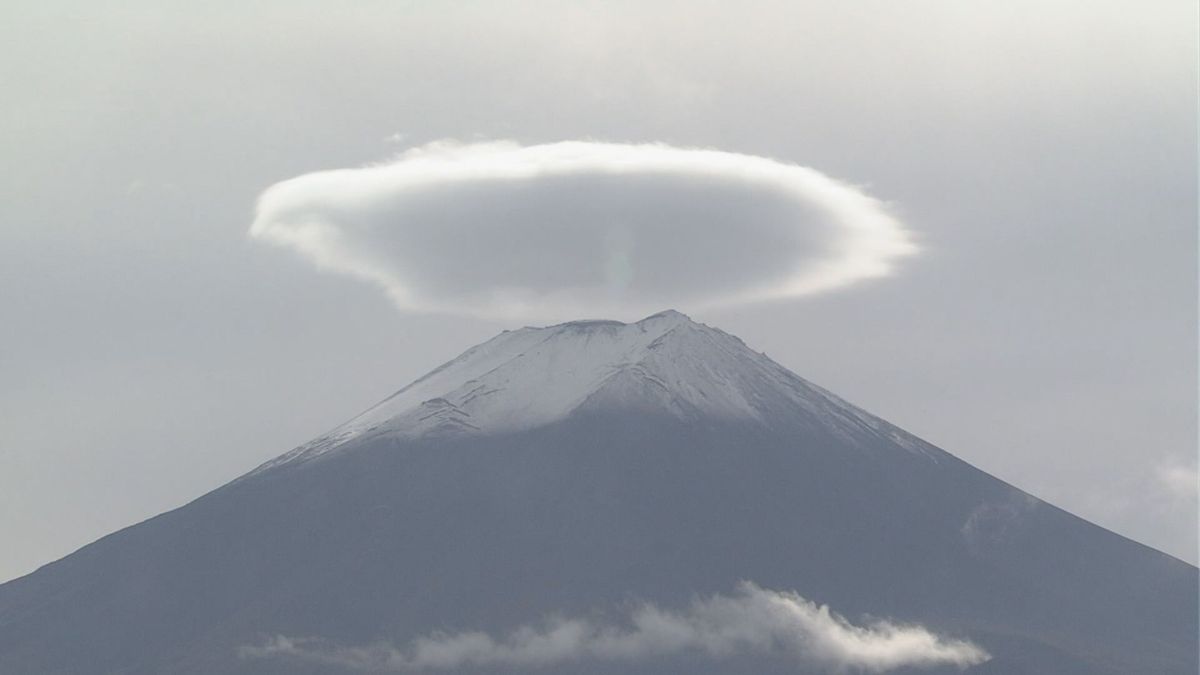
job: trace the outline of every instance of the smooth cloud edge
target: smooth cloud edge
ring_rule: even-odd
[[[511,140],[466,143],[448,138],[405,150],[389,160],[360,167],[311,172],[273,184],[257,198],[255,217],[247,233],[251,238],[297,252],[322,270],[376,284],[399,310],[500,319],[539,318],[578,314],[580,304],[589,305],[595,315],[654,312],[658,305],[641,307],[620,302],[607,306],[593,300],[581,303],[570,288],[548,293],[499,290],[481,305],[452,306],[420,299],[383,261],[343,245],[344,232],[327,219],[312,216],[316,205],[335,211],[348,211],[388,199],[400,191],[433,185],[484,179],[498,181],[587,174],[670,173],[720,177],[781,191],[826,211],[841,230],[833,243],[834,255],[811,266],[780,286],[720,295],[687,306],[694,311],[802,297],[843,289],[864,281],[892,276],[900,261],[921,252],[916,236],[893,214],[891,205],[866,193],[862,187],[838,180],[810,167],[761,156],[697,147],[681,147],[660,143],[616,143],[576,140],[525,146]]]

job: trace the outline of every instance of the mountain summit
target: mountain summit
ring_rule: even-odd
[[[158,674],[499,673],[765,675],[805,672],[1194,675],[1197,669],[1197,569],[1057,509],[809,383],[730,335],[670,310],[633,323],[585,321],[505,332],[427,374],[361,415],[185,506],[115,533],[25,577],[0,585],[0,674]]]
[[[268,464],[263,468],[312,459],[352,441],[378,437],[413,439],[432,435],[505,433],[546,426],[575,414],[633,412],[671,416],[680,420],[740,421],[776,425],[825,425],[851,440],[864,434],[872,437],[883,434],[914,451],[929,452],[934,448],[800,378],[730,334],[694,321],[676,310],[667,310],[628,324],[615,321],[576,321],[545,327],[528,327],[503,333],[439,367],[343,425]]]

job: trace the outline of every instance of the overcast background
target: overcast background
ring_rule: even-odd
[[[247,239],[255,198],[267,185],[305,172],[377,162],[409,146],[447,137],[537,143],[579,138],[708,146],[806,164],[888,200],[924,247],[891,278],[808,299],[690,314],[739,336],[793,370],[1029,492],[1136,540],[1196,563],[1196,10],[1194,2],[945,2],[627,3],[206,3],[5,2],[0,10],[0,539],[0,580],[19,576],[113,530],[179,505],[339,423],[433,367],[510,325],[502,322],[398,312],[375,288],[318,272],[289,252]]]

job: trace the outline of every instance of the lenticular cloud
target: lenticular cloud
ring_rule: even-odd
[[[818,293],[891,273],[899,260],[917,251],[910,234],[874,197],[811,169],[751,155],[667,146],[577,142],[524,146],[511,142],[461,144],[443,141],[408,150],[387,164],[306,174],[274,185],[261,194],[250,236],[293,249],[323,270],[353,276],[380,286],[401,309],[501,317],[552,317],[578,314],[633,315],[672,305],[694,309]]]

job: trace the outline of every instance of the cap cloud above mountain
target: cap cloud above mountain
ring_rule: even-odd
[[[669,305],[700,308],[819,293],[892,273],[899,260],[916,252],[913,236],[876,198],[809,168],[749,155],[653,144],[637,145],[574,141],[531,146],[507,142],[464,144],[440,142],[408,150],[387,164],[306,174],[272,186],[261,195],[251,237],[293,249],[324,270],[365,280],[380,286],[401,309],[502,317],[562,318],[585,313],[630,316]]]

